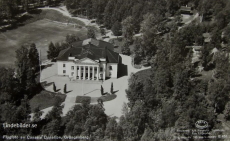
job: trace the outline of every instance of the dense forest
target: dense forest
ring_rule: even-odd
[[[195,0],[172,0],[168,1],[162,0],[127,0],[123,1],[119,0],[104,0],[90,1],[76,0],[74,1],[66,0],[65,3],[70,12],[74,15],[79,16],[84,16],[90,19],[96,19],[98,24],[103,24],[107,29],[111,29],[115,35],[123,35],[125,42],[123,48],[125,48],[124,54],[128,54],[130,44],[134,44],[134,49],[132,53],[136,61],[146,60],[152,67],[150,77],[143,79],[141,73],[130,76],[129,87],[126,92],[129,102],[124,108],[124,114],[120,119],[116,126],[123,129],[123,140],[174,140],[176,136],[186,136],[190,140],[194,140],[193,133],[176,133],[176,129],[194,129],[196,121],[203,119],[209,123],[208,130],[223,128],[219,118],[220,115],[224,115],[225,121],[229,120],[229,81],[229,40],[230,36],[228,35],[230,18],[229,19],[230,11],[230,2],[222,0],[205,0],[201,1]],[[180,7],[186,5],[190,7],[202,17],[202,21],[196,22],[192,22],[188,25],[178,29],[178,24],[181,20]],[[201,77],[196,64],[191,63],[192,57],[192,51],[185,46],[202,46],[200,61],[199,65],[203,68],[204,73],[209,72],[214,72],[207,78]],[[202,33],[209,33],[211,36],[211,42],[206,42]],[[138,38],[132,37],[136,33],[140,33],[143,35]],[[119,140],[115,134],[113,140]],[[213,53],[214,48],[219,52]],[[216,134],[211,132],[210,136]]]
[[[31,111],[27,101],[33,96],[35,90],[40,92],[40,84],[37,83],[36,78],[38,70],[38,54],[35,43],[28,47],[23,46],[15,52],[17,60],[15,69],[6,68],[2,68],[0,72],[0,123],[34,123],[39,125],[36,129],[29,128],[25,129],[3,129],[0,125],[0,132],[1,136],[14,134],[35,136],[43,134],[49,136],[61,136],[65,135],[74,136],[88,136],[92,140],[99,141],[103,140],[128,141],[148,141],[197,140],[192,132],[176,132],[179,130],[196,129],[195,123],[200,120],[206,120],[209,126],[205,129],[211,134],[201,134],[204,138],[208,136],[226,134],[222,132],[211,132],[215,129],[223,129],[223,125],[230,120],[230,75],[229,59],[230,31],[230,2],[225,0],[123,0],[65,0],[65,4],[69,10],[73,15],[96,19],[98,23],[113,31],[114,35],[123,35],[126,42],[124,47],[129,48],[130,43],[134,45],[134,49],[132,53],[136,61],[141,60],[146,60],[152,66],[147,77],[143,77],[141,72],[130,76],[129,83],[126,93],[129,102],[123,106],[123,116],[119,117],[110,117],[105,114],[103,108],[100,104],[92,105],[86,102],[76,106],[64,117],[61,117],[63,107],[58,100],[53,108],[44,119],[41,119],[41,112],[38,107],[35,111]],[[186,5],[190,6],[195,10],[203,17],[203,22],[193,22],[188,25],[178,29],[178,21],[180,21],[180,7]],[[198,46],[204,46],[201,50],[200,65],[203,69],[203,73],[212,72],[210,76],[206,77],[202,77],[197,68],[196,64],[191,63],[192,59],[192,50],[184,47],[193,45]],[[65,43],[61,45],[50,43],[49,48],[58,52],[49,52],[48,54],[51,59],[56,57],[61,48],[65,48],[70,42],[79,40],[74,36],[68,36]],[[212,38],[210,42],[204,42],[203,33],[210,33]],[[134,38],[133,35],[140,32],[143,35],[138,38]],[[34,116],[32,120],[30,118],[30,112],[34,112]],[[218,139],[208,139],[211,140],[223,140],[223,138]],[[175,17],[170,21],[169,17]],[[217,52],[213,53],[214,48]],[[223,115],[223,119],[219,118]],[[182,139],[179,137],[187,137]]]

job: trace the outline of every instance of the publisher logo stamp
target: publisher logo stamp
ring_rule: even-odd
[[[203,120],[198,120],[195,124],[196,128],[201,129],[209,128],[207,127],[209,126],[207,121]]]

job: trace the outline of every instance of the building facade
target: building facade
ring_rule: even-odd
[[[58,56],[57,59],[57,70],[58,75],[62,76],[66,76],[70,78],[72,80],[93,80],[97,81],[100,80],[104,80],[108,78],[117,78],[118,76],[118,67],[121,62],[120,55],[117,53],[113,51],[113,45],[109,43],[102,41],[94,39],[88,39],[86,40],[74,43],[68,48],[61,51]]]

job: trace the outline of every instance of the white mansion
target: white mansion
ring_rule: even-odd
[[[114,47],[113,45],[107,42],[90,38],[83,41],[76,42],[70,45],[70,47],[61,51],[58,56],[57,59],[57,67],[58,75],[63,76],[67,76],[73,80],[104,80],[107,78],[117,78],[118,76],[118,67],[121,62],[121,58],[119,54],[113,51]]]

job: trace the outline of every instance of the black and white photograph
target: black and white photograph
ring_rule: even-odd
[[[230,0],[0,0],[0,141],[230,141]]]

